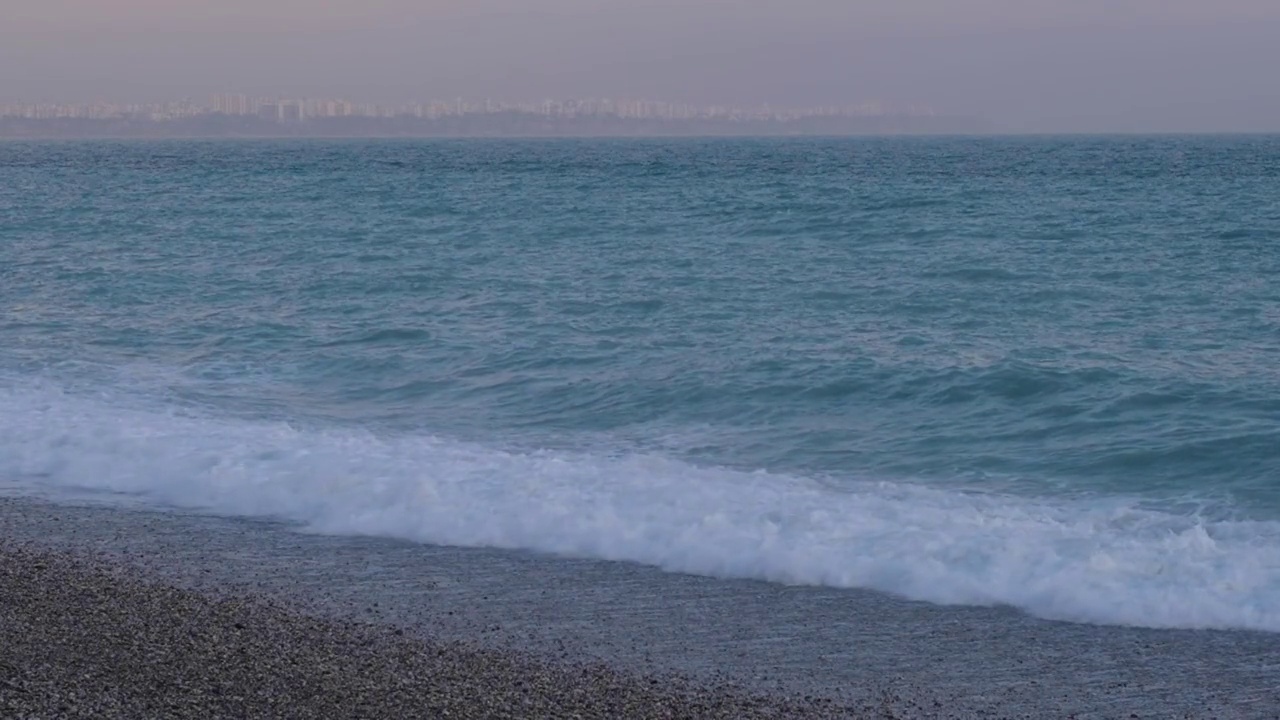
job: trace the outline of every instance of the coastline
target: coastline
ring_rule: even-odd
[[[260,683],[272,678],[334,698],[453,698],[451,717],[569,716],[566,697],[583,717],[620,716],[610,698],[630,698],[624,717],[799,717],[1276,717],[1280,693],[1272,681],[1280,659],[1276,637],[1265,633],[1153,630],[1047,622],[1004,608],[940,607],[869,593],[675,575],[639,566],[482,549],[442,548],[379,539],[316,536],[282,524],[143,510],[50,504],[39,500],[0,497],[1,608],[29,619],[13,637],[0,638],[0,716],[17,706],[33,717],[64,717],[54,709],[1,704],[34,701],[33,692],[71,693],[85,669],[76,647],[138,648],[123,627],[144,628],[153,648],[182,656],[162,667],[198,673],[181,681],[203,688],[201,716],[218,716],[212,681],[197,672],[212,658],[239,658],[235,622],[254,629],[250,658],[266,664],[250,676]],[[105,680],[83,691],[106,702],[131,684]],[[447,688],[404,685],[404,676],[460,677]],[[80,617],[81,623],[34,623],[62,634],[40,638],[30,630],[36,617]],[[46,652],[46,670],[31,676],[32,656],[14,656],[23,646]],[[400,712],[374,703],[339,716],[380,717]],[[176,630],[199,609],[201,645]],[[474,699],[473,677],[485,677],[487,707]],[[191,695],[175,680],[165,697],[177,703]],[[536,677],[555,686],[534,698],[528,688]],[[123,717],[181,712],[133,707]],[[317,716],[323,706],[295,705],[295,716]],[[232,716],[272,714],[268,705],[231,712]],[[326,647],[325,663],[307,662],[302,654]],[[240,697],[264,697],[266,685],[241,688]]]
[[[820,700],[805,702],[620,673],[605,666],[551,665],[518,654],[406,636],[402,629],[387,625],[319,618],[298,613],[262,597],[220,598],[154,581],[125,566],[91,562],[65,553],[0,542],[0,717],[193,717],[206,718],[303,717],[386,718],[425,717],[599,717],[816,718],[849,716],[851,710]]]

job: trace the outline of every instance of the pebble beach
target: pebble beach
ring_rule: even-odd
[[[307,616],[264,598],[211,596],[150,580],[129,567],[104,565],[68,554],[5,542],[0,548],[0,718],[591,718],[827,718],[859,716],[854,709],[817,699],[770,698],[732,689],[700,686],[669,677],[651,678],[623,674],[602,666],[551,665],[522,655],[409,636],[401,628]]]
[[[1274,637],[1268,634],[1170,631],[1049,623],[1001,608],[945,608],[866,593],[681,576],[633,565],[305,533],[287,525],[193,515],[70,505],[0,496],[0,718],[517,718],[568,717],[677,718],[1183,718],[1280,718]]]

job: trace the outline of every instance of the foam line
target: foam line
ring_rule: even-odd
[[[294,428],[288,425],[180,415],[64,393],[48,387],[0,388],[0,476],[18,481],[26,492],[70,493],[88,490],[127,494],[150,503],[237,516],[286,518],[322,533],[386,536],[437,544],[528,549],[581,557],[635,561],[679,572],[839,587],[866,587],[937,603],[1013,605],[1045,618],[1158,627],[1243,628],[1280,631],[1280,522],[1212,519],[1145,508],[1135,499],[1077,500],[966,493],[908,484],[851,481],[841,490],[803,477],[700,467],[664,457],[512,452],[432,437]]]

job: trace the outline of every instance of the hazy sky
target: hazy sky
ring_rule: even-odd
[[[594,96],[744,104],[844,104],[872,100],[930,105],[941,112],[982,115],[1018,130],[1280,130],[1280,0],[0,0],[0,101],[152,100],[233,91],[272,95],[343,96],[356,101],[395,101],[455,97],[521,99]]]

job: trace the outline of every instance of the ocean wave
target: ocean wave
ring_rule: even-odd
[[[851,481],[838,487],[801,476],[701,467],[657,455],[520,452],[420,435],[388,435],[188,415],[35,385],[0,388],[0,477],[24,491],[64,497],[87,491],[145,500],[152,504],[228,515],[287,519],[315,532],[393,537],[433,544],[498,547],[648,564],[677,572],[798,584],[868,588],[942,604],[1008,604],[1047,619],[1156,627],[1237,628],[1280,631],[1280,522],[1154,508],[1136,498],[1034,498],[995,493],[965,493],[906,483]]]

